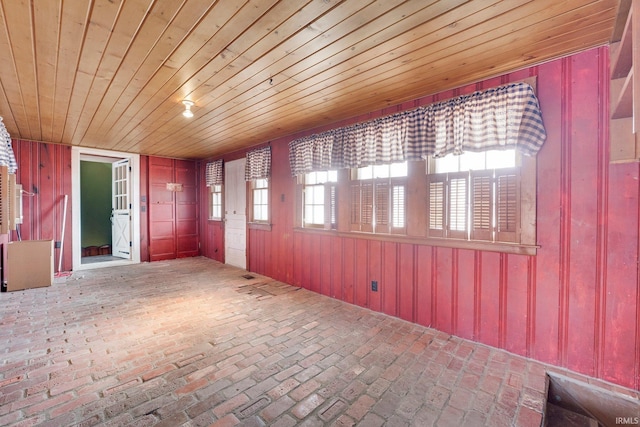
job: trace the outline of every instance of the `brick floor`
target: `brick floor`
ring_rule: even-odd
[[[544,401],[546,365],[277,282],[254,273],[252,280],[240,277],[247,272],[202,257],[79,272],[51,287],[0,294],[0,426],[96,426],[238,426],[344,426],[413,425],[417,426],[540,425]]]

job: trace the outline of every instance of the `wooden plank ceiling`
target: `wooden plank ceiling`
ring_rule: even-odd
[[[479,80],[608,42],[612,33],[619,0],[471,0],[113,0],[0,0],[0,51],[4,52],[0,73],[0,113],[12,138],[17,138],[181,158],[206,158],[396,104],[407,100]],[[195,102],[193,119],[182,117],[183,98]]]

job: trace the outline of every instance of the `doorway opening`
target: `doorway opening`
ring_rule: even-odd
[[[132,154],[74,147],[72,151],[72,181],[73,270],[92,269],[140,262],[139,195],[139,156]]]

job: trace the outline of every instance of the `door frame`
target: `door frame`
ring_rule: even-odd
[[[71,160],[72,184],[72,262],[72,270],[82,270],[140,263],[140,156],[137,154],[80,147],[72,147]],[[96,263],[82,264],[81,229],[81,207],[80,160],[99,161],[110,163],[129,158],[131,167],[130,184],[131,216],[132,247],[131,259],[126,259]]]

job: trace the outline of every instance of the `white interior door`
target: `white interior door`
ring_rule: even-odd
[[[113,184],[112,197],[112,214],[111,218],[112,224],[112,255],[121,258],[131,259],[131,248],[132,244],[131,233],[131,206],[129,198],[129,186],[130,166],[129,159],[126,159],[112,163],[112,180]]]
[[[225,180],[224,184],[225,198],[225,263],[242,268],[246,268],[246,183],[244,175],[245,171],[245,158],[225,163]]]

